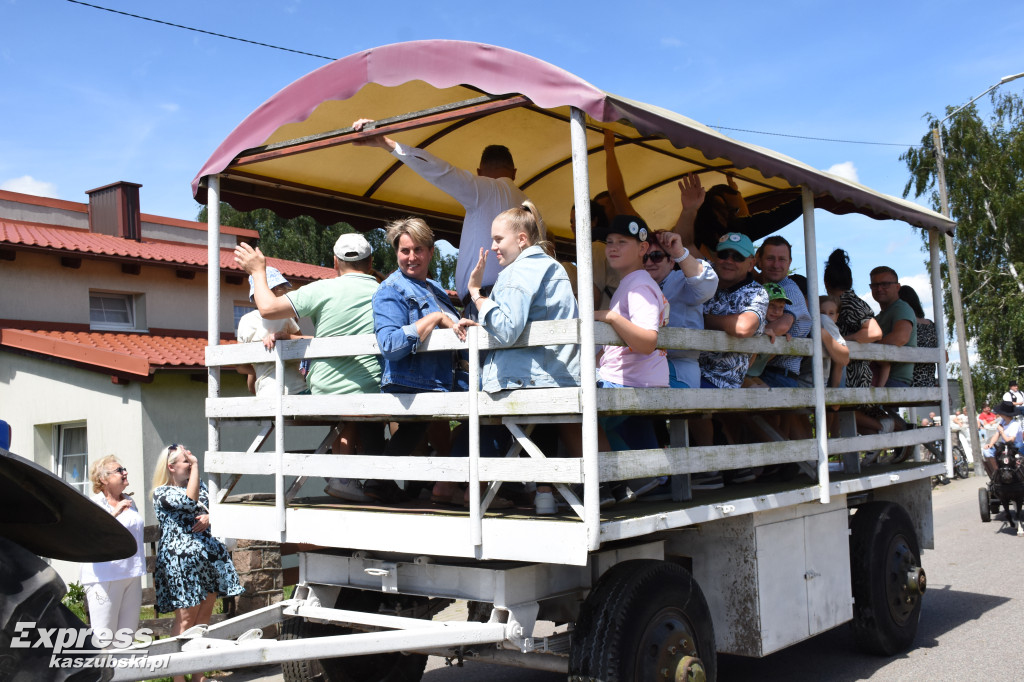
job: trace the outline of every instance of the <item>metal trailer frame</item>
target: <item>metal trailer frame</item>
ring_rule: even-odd
[[[211,511],[222,534],[233,536],[239,528],[265,539],[352,548],[300,554],[300,585],[293,599],[208,627],[201,626],[150,646],[147,655],[168,662],[161,674],[318,658],[388,652],[420,652],[460,659],[470,657],[533,668],[567,671],[568,633],[536,638],[535,622],[546,614],[566,623],[600,577],[610,568],[628,559],[685,562],[707,591],[721,651],[763,656],[852,618],[846,526],[850,508],[868,499],[893,501],[909,510],[922,547],[932,547],[930,477],[951,469],[949,431],[938,427],[893,434],[832,438],[822,431],[814,440],[739,446],[685,447],[683,422],[673,423],[673,445],[662,452],[597,453],[597,412],[623,413],[644,409],[665,415],[715,406],[722,410],[748,410],[750,392],[703,391],[700,397],[668,389],[601,391],[590,381],[578,389],[536,389],[502,402],[478,391],[479,351],[490,346],[474,327],[469,335],[470,391],[462,396],[288,396],[236,399],[220,398],[220,367],[257,358],[253,349],[219,347],[219,176],[205,177],[209,212],[208,404]],[[347,414],[346,418],[371,419],[399,413],[420,418],[454,415],[469,419],[471,452],[460,467],[445,458],[399,457],[300,455],[284,452],[285,415]],[[688,474],[709,469],[724,456],[735,466],[808,461],[818,483],[747,495],[724,493],[719,499],[615,518],[602,518],[596,482],[670,473],[682,480],[674,491],[677,502],[688,498]],[[411,517],[364,510],[315,510],[291,504],[304,476],[385,477],[391,466],[397,478],[467,481],[471,494],[469,515]],[[849,345],[856,358],[907,361],[938,361],[940,389],[825,389],[821,369],[820,319],[816,306],[811,306],[812,338],[773,344],[772,352],[813,356],[815,388],[809,401],[804,389],[774,389],[756,397],[760,409],[810,408],[819,424],[825,420],[825,404],[918,403],[939,398],[944,423],[948,423],[947,379],[940,351]],[[621,342],[608,326],[594,323],[590,217],[585,210],[578,216],[576,249],[581,317],[571,323],[537,323],[527,330],[520,344],[580,343],[583,376],[594,376],[596,345]],[[453,623],[329,608],[343,587],[444,600],[466,599],[494,604],[488,623]],[[501,481],[544,480],[555,481],[581,522],[541,519],[509,519],[486,513]],[[785,613],[769,586],[782,574],[791,581],[796,560],[806,626],[765,640],[760,623],[742,630],[735,609],[754,605],[762,616]],[[297,153],[309,146],[341,144],[363,136],[466,115],[463,107],[421,112],[379,123],[374,131],[337,130],[322,139],[295,140],[249,151],[238,158]],[[583,426],[583,461],[546,459],[528,438],[531,422],[579,420]],[[943,440],[947,464],[916,464],[862,473],[858,451]],[[374,339],[358,338],[280,342],[274,352],[277,376],[282,378],[285,359],[376,353]],[[765,339],[726,339],[714,332],[666,328],[659,335],[659,347],[756,351],[770,349]],[[261,641],[261,628],[290,617],[342,625],[365,632],[295,641]],[[590,201],[586,114],[573,106],[569,118],[575,204]],[[241,508],[225,500],[236,477],[247,473],[274,474],[274,506]],[[480,421],[507,424],[517,439],[510,456],[526,451],[528,459],[481,460],[478,453]],[[220,421],[247,418],[265,425],[247,453],[220,452]],[[808,299],[817,297],[817,267],[812,190],[802,187]],[[734,590],[717,562],[730,558],[752,568],[751,590]],[[762,545],[796,537],[829,551],[779,552],[770,560]],[[942,306],[937,227],[929,229],[934,305]],[[376,544],[369,534],[352,531],[367,522],[375,535],[404,532],[407,540],[390,547]],[[457,341],[437,332],[422,350],[459,348]],[[847,476],[832,478],[828,453],[843,453]],[[511,97],[499,103],[475,102],[474,107],[525,105],[525,97]],[[131,669],[115,669],[114,680],[142,679]],[[258,453],[273,424],[274,452]],[[734,543],[727,552],[710,551],[725,537]],[[584,483],[582,501],[567,486]],[[493,482],[481,498],[478,481]],[[415,541],[429,529],[430,542]],[[285,475],[300,478],[286,488]],[[222,488],[221,473],[233,475]],[[529,539],[545,537],[543,548]]]

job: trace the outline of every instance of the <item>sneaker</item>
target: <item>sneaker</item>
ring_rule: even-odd
[[[720,489],[724,487],[724,481],[720,472],[709,472],[705,473],[692,474],[690,486],[692,490],[707,490]]]
[[[393,504],[405,502],[409,500],[409,495],[392,480],[371,480],[366,481],[363,486],[363,491],[364,495],[374,501],[386,504]]]
[[[725,482],[732,484],[738,484],[750,482],[755,480],[757,476],[754,470],[749,468],[744,468],[742,469],[732,470],[725,472]]]
[[[534,498],[534,502],[536,510],[536,514],[541,515],[549,515],[557,513],[557,504],[553,492],[537,492]]]
[[[354,502],[369,502],[370,498],[363,493],[363,487],[359,480],[339,478],[330,478],[324,490],[325,493],[333,497]]]

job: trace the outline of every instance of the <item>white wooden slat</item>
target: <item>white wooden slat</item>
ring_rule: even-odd
[[[809,407],[813,404],[814,397],[812,389],[779,388],[757,389],[722,389],[617,388],[613,389],[597,389],[598,411],[609,414],[636,412],[671,414],[688,411],[707,412],[758,409],[777,409]]]
[[[295,453],[284,453],[281,473],[286,476],[338,477],[342,478],[441,481],[457,481],[464,482],[468,480],[468,458],[450,457],[437,457],[342,455]],[[579,483],[583,481],[581,459],[565,458],[482,458],[480,463],[481,481],[546,481],[564,483]],[[204,464],[205,470],[212,473],[232,473],[256,475],[274,475],[276,471],[276,453],[219,452],[207,454]]]
[[[825,390],[826,404],[843,405],[857,405],[890,404],[902,406],[917,404],[935,404],[940,402],[941,397],[937,388],[834,388]]]
[[[865,344],[851,341],[847,343],[850,353],[851,360],[870,360],[926,363],[945,362],[945,348],[909,348],[876,343]]]
[[[328,417],[335,420],[339,417],[414,418],[449,419],[464,418],[468,412],[469,393],[461,392],[446,393],[392,394],[298,395],[283,396],[282,403],[284,414],[289,417]],[[537,388],[506,391],[495,394],[480,394],[479,408],[482,416],[502,417],[515,415],[558,414],[577,414],[581,409],[579,388]],[[212,418],[237,418],[270,417],[275,416],[276,398],[238,397],[206,399],[206,416]]]
[[[749,353],[761,352],[775,354],[808,356],[812,353],[810,340],[806,339],[794,339],[787,341],[783,338],[777,338],[773,344],[767,337],[737,338],[720,331],[687,329],[674,327],[664,327],[659,330],[658,348],[703,350],[712,351],[731,351]],[[595,323],[595,342],[599,345],[625,345],[608,323]]]
[[[684,447],[599,453],[600,481],[616,481],[655,476],[704,472],[763,466],[802,461],[817,461],[817,444],[815,440],[694,447]]]
[[[940,426],[911,429],[897,432],[842,438],[832,438],[828,440],[829,454],[839,453],[877,450],[935,441],[943,439],[946,431]]]

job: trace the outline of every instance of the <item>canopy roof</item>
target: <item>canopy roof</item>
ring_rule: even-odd
[[[196,200],[206,201],[205,176],[221,174],[221,198],[241,211],[265,206],[286,217],[307,214],[327,224],[344,219],[361,230],[379,226],[383,221],[412,213],[425,216],[438,235],[457,241],[463,209],[383,150],[345,144],[361,136],[348,126],[358,118],[377,119],[379,129],[401,143],[426,149],[460,168],[477,169],[481,150],[488,144],[505,144],[511,151],[517,166],[516,182],[540,209],[553,236],[570,237],[569,214],[573,199],[569,126],[570,106],[587,114],[591,195],[606,188],[602,130],[611,129],[618,137],[617,155],[633,205],[654,228],[670,228],[679,213],[678,178],[696,172],[705,188],[726,182],[726,172],[732,174],[752,211],[763,210],[795,196],[803,185],[816,195],[816,206],[837,213],[857,212],[877,219],[897,219],[922,228],[952,231],[952,221],[917,204],[879,193],[758,146],[741,143],[674,112],[609,94],[557,67],[524,54],[495,46],[457,41],[431,40],[395,44],[368,50],[334,61],[290,84],[255,110],[224,140],[192,181]]]

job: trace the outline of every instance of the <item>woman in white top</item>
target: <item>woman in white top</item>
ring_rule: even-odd
[[[136,538],[137,552],[130,557],[113,561],[82,564],[81,580],[86,592],[91,626],[95,631],[102,628],[114,633],[126,629],[133,635],[138,628],[142,596],[140,579],[146,572],[143,541],[144,521],[134,501],[125,492],[128,486],[127,470],[112,454],[93,462],[90,470],[93,492],[92,500],[109,512]]]

